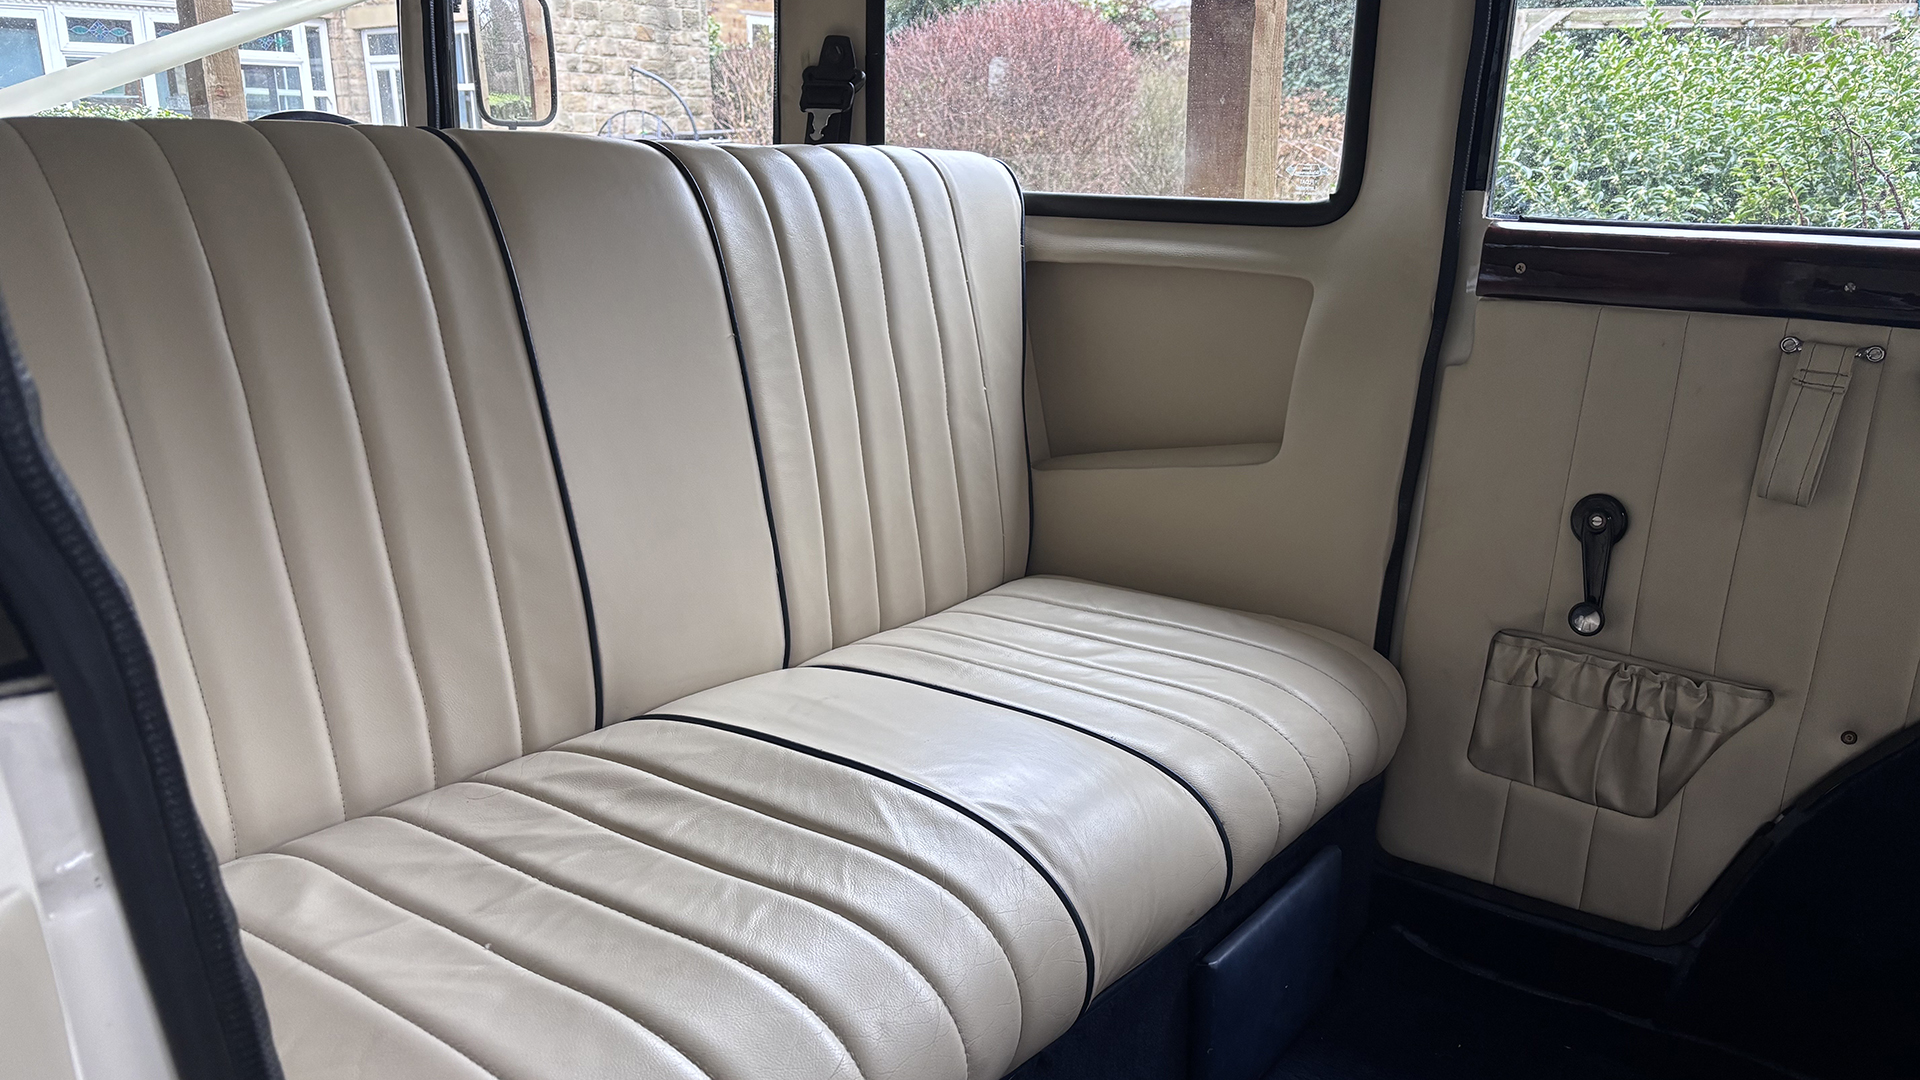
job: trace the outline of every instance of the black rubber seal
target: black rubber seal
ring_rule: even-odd
[[[1093,998],[1096,981],[1095,957],[1089,934],[1080,914],[1060,882],[1032,852],[984,816],[949,797],[916,782],[867,764],[788,739],[719,721],[677,714],[651,713],[633,719],[687,723],[758,740],[870,775],[914,792],[962,814],[981,826],[1022,857],[1046,881],[1069,915],[1083,948],[1086,966],[1086,987],[1080,1012],[1084,1013]]]
[[[783,640],[782,669],[791,666],[792,648],[791,622],[778,527],[773,509],[752,381],[745,355],[726,258],[719,238],[716,224],[704,192],[685,163],[666,146],[649,141],[644,144],[664,154],[676,166],[700,210],[714,252],[726,302],[730,329],[739,365],[769,531],[782,619]]]
[[[487,216],[514,302],[515,313],[527,359],[570,543],[582,600],[590,653],[594,695],[594,725],[596,729],[604,724],[605,703],[602,656],[589,579],[572,502],[520,283],[511,252],[496,210],[477,168],[463,147],[446,132],[436,128],[427,129],[447,145],[465,168]]]
[[[1018,705],[947,686],[899,675],[841,664],[819,663],[804,666],[887,679],[962,698],[986,705],[1018,713],[1075,731],[1117,748],[1152,766],[1172,780],[1190,795],[1208,815],[1220,839],[1226,868],[1226,880],[1221,896],[1222,901],[1231,894],[1234,874],[1234,855],[1223,821],[1215,809],[1195,787],[1175,770],[1144,752],[1119,740],[1078,724]]]
[[[1511,17],[1511,0],[1475,0],[1475,29],[1462,91],[1441,258],[1428,341],[1421,368],[1396,505],[1395,530],[1381,589],[1373,646],[1380,655],[1390,657],[1417,496],[1432,427],[1442,347],[1448,327],[1460,263],[1460,243],[1465,189],[1475,165],[1477,150],[1497,124],[1499,94],[1498,81],[1504,69],[1494,46]]]
[[[282,1074],[257,980],[242,951],[237,920],[221,879],[219,865],[196,813],[151,654],[123,583],[99,544],[76,495],[44,439],[37,395],[4,315],[0,310],[0,587],[16,625],[51,677],[66,711],[128,926],[178,1075],[195,1080],[279,1080]]]

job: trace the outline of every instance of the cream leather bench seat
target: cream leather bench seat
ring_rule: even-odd
[[[1405,710],[1397,675],[1366,648],[1318,629],[1065,578],[1027,578],[1019,195],[998,165],[968,155],[876,149],[663,148],[583,138],[262,123],[25,120],[0,123],[0,292],[42,394],[49,435],[141,613],[208,838],[219,854],[289,1076],[998,1077],[1070,1027],[1094,995],[1163,947],[1387,762]]]

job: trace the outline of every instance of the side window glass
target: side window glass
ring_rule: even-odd
[[[1491,202],[1492,212],[1531,218],[1903,230],[1920,226],[1920,29],[1911,4],[1735,4],[1712,0],[1683,8],[1647,6],[1635,0],[1588,0],[1576,9],[1541,0],[1519,0]]]
[[[244,120],[295,110],[335,113],[366,123],[404,123],[394,4],[377,0],[345,5],[325,15],[282,26],[235,30],[233,0],[185,0],[164,8],[138,0],[108,0],[79,8],[53,0],[0,0],[0,115],[90,115],[124,119],[192,117]],[[168,62],[147,60],[156,44],[188,27],[213,38],[206,51]],[[380,34],[385,33],[390,105],[385,109],[375,85]],[[64,71],[71,77],[61,85],[44,78]]]
[[[705,0],[689,12],[683,6],[633,0],[556,0],[551,5],[552,42],[557,104],[553,120],[537,129],[635,139],[726,140],[755,143],[771,143],[774,87],[774,6],[770,0]],[[479,107],[478,88],[469,73],[477,56],[469,43],[461,59],[461,123],[467,126],[490,127],[486,116],[504,114]],[[469,0],[456,15],[456,35],[470,43],[467,9],[480,0]]]
[[[887,0],[885,123],[890,142],[980,151],[1007,161],[1029,191],[1210,197],[1312,202],[1330,199],[1341,172],[1357,13],[1356,0]]]

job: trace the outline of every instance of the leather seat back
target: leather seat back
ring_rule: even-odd
[[[1024,332],[1020,194],[1005,166],[978,155],[881,147],[731,147],[673,144],[712,213],[740,320],[740,341],[751,381],[791,625],[791,663],[936,612],[1026,573],[1029,503],[1022,392]]]
[[[593,685],[582,597],[507,278],[473,185],[448,147],[426,131],[320,125],[24,119],[0,123],[0,292],[41,394],[48,436],[130,591],[152,649],[197,806],[221,858],[254,852],[498,764],[593,727]]]

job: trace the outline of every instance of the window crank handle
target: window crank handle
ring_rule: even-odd
[[[1603,608],[1613,548],[1629,528],[1627,511],[1619,500],[1607,494],[1590,494],[1575,504],[1570,523],[1581,549],[1584,599],[1569,611],[1568,622],[1575,633],[1585,638],[1601,633],[1606,621]]]

